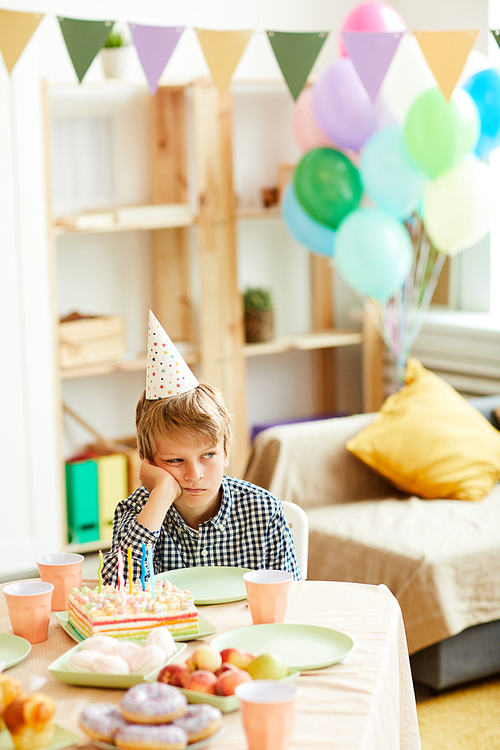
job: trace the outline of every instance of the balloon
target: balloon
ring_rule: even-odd
[[[360,172],[363,187],[373,201],[380,207],[398,219],[405,220],[417,209],[428,177],[414,163],[409,154],[405,143],[403,131],[399,125],[375,132],[369,139],[365,145],[362,154]]]
[[[337,144],[343,148],[359,150],[370,135],[379,127],[382,119],[388,115],[381,100],[372,103],[358,76],[351,60],[347,58],[336,61],[325,69],[313,87],[313,103],[316,119],[321,129]]]
[[[292,131],[296,142],[302,152],[305,152],[322,146],[331,147],[335,147],[335,145],[327,135],[323,132],[318,123],[314,114],[313,107],[313,87],[304,88],[295,102],[292,111]]]
[[[499,200],[491,168],[472,155],[468,155],[462,163],[444,175],[428,183],[424,192],[423,211],[423,220],[429,237],[436,248],[453,256],[458,252],[479,242],[489,231],[493,207]]]
[[[302,206],[313,219],[335,230],[344,217],[359,205],[362,193],[362,186],[358,171],[349,159],[343,154],[335,149],[319,148],[308,152],[302,157],[295,170],[294,177],[294,184],[297,197]]]
[[[296,196],[293,184],[289,184],[285,192],[282,208],[283,217],[287,228],[297,241],[304,245],[310,250],[330,257],[334,256],[335,233],[334,231],[312,219],[302,207]]]
[[[374,1],[362,3],[354,8],[346,17],[341,26],[341,31],[390,32],[406,31],[407,27],[403,19],[394,7],[384,2]],[[340,36],[339,42],[341,57],[349,57],[343,41],[342,36]]]
[[[380,209],[364,208],[352,212],[341,224],[337,233],[336,250],[337,266],[342,276],[355,290],[358,294],[369,296],[385,301],[392,298],[396,292],[403,284],[412,266],[413,250],[410,235],[404,225]]]
[[[474,149],[478,140],[480,124],[478,111],[471,96],[462,89],[456,87],[448,103],[439,88],[435,87],[420,95],[410,108],[405,125],[405,140],[411,156],[417,165],[432,177],[442,175],[460,163],[468,152]]]
[[[436,86],[436,82],[425,59],[415,36],[407,33],[401,40],[381,87],[380,95],[386,107],[397,122],[404,123],[409,109],[418,96],[426,90]]]
[[[477,73],[467,80],[463,87],[471,96],[478,108],[480,119],[480,133],[476,151],[479,157],[484,158],[492,150],[500,145],[500,71],[493,69],[486,69]]]

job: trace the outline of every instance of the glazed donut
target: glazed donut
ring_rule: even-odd
[[[128,721],[143,724],[158,724],[167,723],[185,714],[187,709],[187,697],[176,688],[164,683],[154,682],[152,683],[139,683],[128,689],[122,698],[120,704],[122,716]]]
[[[116,746],[125,750],[181,750],[187,746],[188,740],[188,736],[185,731],[171,724],[154,725],[136,724],[125,724],[116,734],[114,739]]]
[[[115,732],[121,727],[127,725],[119,709],[116,705],[109,703],[97,703],[87,707],[79,716],[79,724],[82,731],[90,737],[97,740],[108,743],[113,744]]]
[[[173,721],[174,725],[181,728],[187,733],[189,744],[197,742],[207,738],[215,734],[221,726],[222,720],[222,712],[217,708],[208,704],[194,704],[188,706],[187,712],[181,717]]]

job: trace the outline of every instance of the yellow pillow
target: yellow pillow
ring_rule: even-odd
[[[467,500],[481,500],[500,479],[500,434],[479,411],[472,406],[446,382],[425,368],[416,359],[408,359],[404,386],[386,400],[374,421],[346,443],[347,449],[371,468],[404,492],[424,498],[445,498]]]

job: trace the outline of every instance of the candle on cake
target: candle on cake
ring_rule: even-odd
[[[146,546],[145,542],[142,542],[142,549],[141,564],[140,562],[141,567],[140,582],[141,582],[142,590],[145,590],[146,567]]]
[[[149,571],[151,588],[152,600],[155,601],[155,591],[154,576],[153,555],[153,551],[151,547],[148,547],[148,551]]]
[[[97,570],[98,576],[98,593],[102,593],[103,581],[102,575],[103,563],[103,554],[101,550],[99,552],[99,557],[98,572]]]
[[[127,552],[128,572],[128,592],[131,596],[133,592],[133,576],[132,553],[132,548],[130,545]]]

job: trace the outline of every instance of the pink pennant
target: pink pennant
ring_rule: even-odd
[[[361,32],[345,31],[342,35],[346,48],[359,77],[372,102],[376,100],[379,91],[388,69],[403,35],[403,32]]]
[[[129,25],[135,47],[148,82],[150,93],[154,95],[158,87],[159,80],[180,38],[185,27],[171,27],[149,26],[130,23]]]

